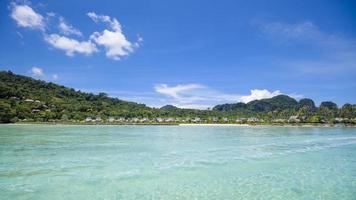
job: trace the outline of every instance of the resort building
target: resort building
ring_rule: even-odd
[[[99,116],[97,116],[95,120],[97,122],[101,122],[102,120],[103,119]]]
[[[91,122],[92,120],[92,118],[90,117],[86,117],[85,122]]]
[[[247,121],[247,119],[245,118],[237,118],[236,121],[236,123],[246,123]]]
[[[108,122],[113,123],[115,121],[115,117],[109,117],[108,120]]]
[[[299,116],[291,116],[288,121],[288,122],[295,123],[299,123],[301,120],[297,117]]]
[[[247,121],[247,122],[251,123],[255,123],[261,121],[259,119],[255,117],[250,117],[252,118],[248,118]]]

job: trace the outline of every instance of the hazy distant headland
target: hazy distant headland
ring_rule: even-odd
[[[356,124],[356,104],[345,104],[341,107],[330,101],[323,102],[317,107],[313,100],[305,98],[298,101],[286,95],[279,95],[268,99],[256,100],[246,103],[238,103],[217,105],[209,110],[187,109],[182,109],[171,105],[167,105],[160,108],[152,108],[145,105],[121,100],[116,98],[108,97],[106,93],[93,94],[74,90],[74,89],[20,75],[15,74],[10,71],[0,71],[0,123],[14,123],[18,122],[27,123],[71,123],[94,124],[170,124],[191,123],[242,124],[327,124],[341,123],[348,124]]]

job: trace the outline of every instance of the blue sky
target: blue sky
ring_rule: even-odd
[[[189,108],[206,108],[217,104],[242,101],[243,102],[285,94],[298,98],[306,97],[314,99],[317,104],[328,99],[341,105],[347,102],[356,104],[356,1],[237,1],[184,1],[138,1],[134,0],[126,1],[109,0],[95,1],[72,0],[68,1],[0,1],[0,70],[6,70],[90,92],[105,92],[112,96],[157,107],[168,104]]]

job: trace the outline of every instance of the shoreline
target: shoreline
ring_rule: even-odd
[[[212,123],[74,123],[76,122],[69,123],[47,122],[28,122],[26,123],[20,122],[16,123],[4,123],[0,124],[1,125],[48,125],[53,126],[57,125],[76,126],[184,126],[188,127],[190,126],[194,126],[217,127],[251,127],[264,126],[287,127],[339,127],[356,128],[356,124],[345,124],[341,123],[335,124],[326,124],[318,123],[314,124],[310,123],[288,123],[284,124],[280,123],[258,123],[244,124]]]

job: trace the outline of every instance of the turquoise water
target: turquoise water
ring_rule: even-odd
[[[356,199],[356,128],[321,128],[273,127],[266,126],[256,127],[216,127],[194,126],[80,126],[50,125],[0,125],[0,199],[34,199],[38,200],[59,199],[189,199],[296,199]]]

